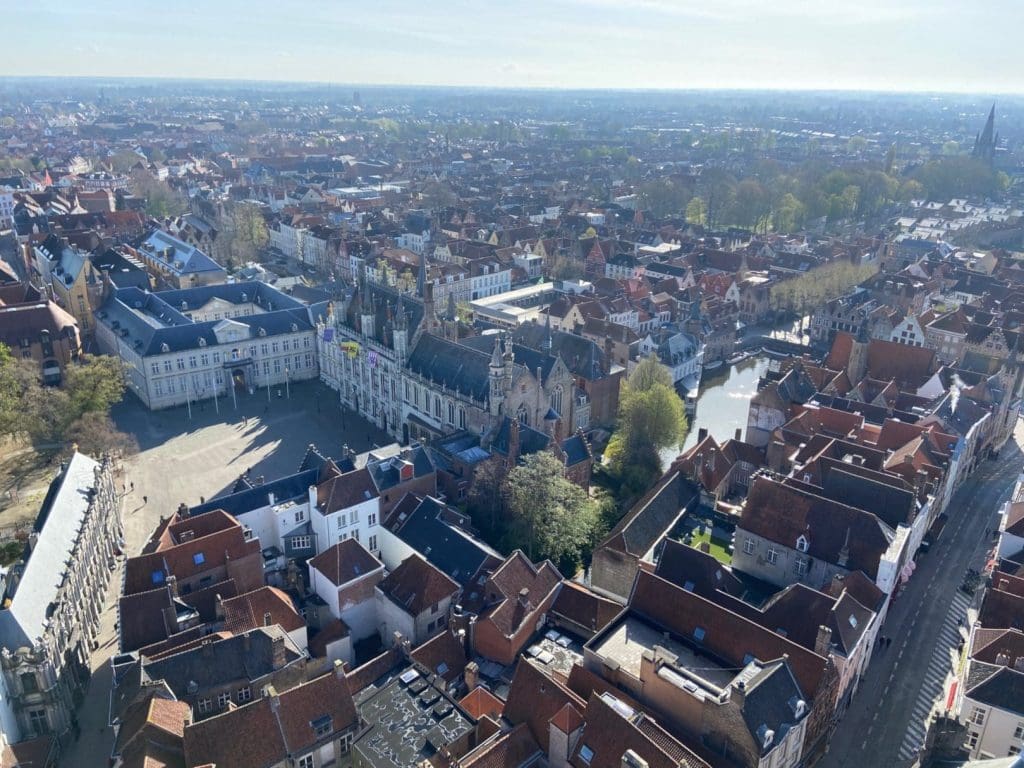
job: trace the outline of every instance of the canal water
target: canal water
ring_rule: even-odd
[[[745,438],[749,402],[756,392],[758,380],[768,368],[769,358],[761,356],[752,356],[734,365],[724,364],[716,370],[705,372],[697,398],[696,417],[691,421],[683,449],[687,450],[697,443],[699,429],[704,428],[721,444],[734,436],[735,430],[739,428]],[[669,449],[661,453],[663,469],[678,455],[675,450]]]

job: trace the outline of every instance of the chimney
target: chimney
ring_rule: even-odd
[[[824,625],[819,625],[815,643],[815,653],[823,657],[828,655],[831,642],[832,630],[828,627]]]
[[[464,670],[464,679],[467,690],[472,691],[476,688],[479,682],[479,668],[476,662],[470,661],[466,666]]]
[[[176,577],[173,575],[168,575],[166,581],[167,585],[173,598],[178,598],[178,589]]]
[[[408,461],[402,461],[399,472],[401,481],[405,482],[413,479],[414,473],[414,467],[412,463]]]
[[[201,646],[201,655],[204,659],[208,659],[212,658],[213,654],[212,649],[212,642],[208,637],[202,641]]]
[[[246,632],[243,636],[243,649],[247,657],[251,650],[251,632]]]
[[[528,610],[531,607],[529,599],[529,589],[525,587],[519,591],[518,600],[519,604],[524,608]]]
[[[338,680],[343,680],[345,677],[345,664],[339,659],[335,659],[333,666],[333,670],[335,675]]]
[[[702,427],[698,429],[698,443],[704,441],[708,435],[708,431],[707,428]]]
[[[272,653],[272,666],[275,670],[283,668],[286,662],[285,642],[283,633],[279,633],[274,636],[271,641]]]
[[[317,509],[318,502],[317,487],[314,485],[310,485],[308,489],[308,495],[310,510],[311,517],[313,510]]]
[[[622,756],[621,761],[621,768],[648,768],[648,762],[635,753],[632,749],[628,749]]]
[[[742,428],[736,428],[735,430],[734,437],[735,441],[740,442],[742,441]]]
[[[222,596],[218,592],[215,599],[215,619],[219,622],[225,620],[225,614]]]
[[[268,685],[263,689],[264,697],[270,699],[270,707],[275,714],[279,712],[279,707],[280,705],[278,693],[273,685]]]
[[[746,682],[743,680],[738,680],[735,684],[730,687],[730,699],[737,707],[741,708],[745,705],[746,687]]]

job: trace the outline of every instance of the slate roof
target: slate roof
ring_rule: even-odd
[[[706,596],[712,595],[718,590],[737,597],[741,596],[745,590],[744,584],[733,574],[731,570],[717,561],[714,557],[699,550],[672,539],[666,538],[662,547],[655,571],[656,575],[676,585]]]
[[[683,512],[699,498],[699,488],[677,471],[671,471],[625,515],[600,545],[621,552],[643,557],[675,523]]]
[[[275,626],[257,628],[244,634],[206,642],[178,653],[153,660],[142,660],[143,680],[164,682],[178,699],[188,697],[191,682],[197,683],[200,690],[207,690],[239,680],[256,680],[275,671],[273,645],[275,640],[285,644],[285,665],[306,657],[303,650],[297,647],[284,630]]]
[[[51,483],[34,526],[38,539],[28,558],[10,605],[0,611],[0,646],[13,650],[34,644],[44,633],[48,612],[54,608],[65,573],[65,563],[72,559],[77,533],[83,525],[89,507],[90,493],[96,487],[96,471],[101,465],[90,457],[76,452],[71,457],[63,471]]]
[[[223,268],[202,251],[180,240],[161,230],[154,230],[140,245],[139,250],[147,252],[152,258],[166,249],[172,250],[170,256],[166,258],[160,255],[160,261],[167,270],[179,276],[212,272],[224,272]]]
[[[461,344],[455,343],[430,334],[422,334],[409,357],[407,366],[410,371],[438,385],[442,385],[449,390],[460,392],[479,402],[486,401],[489,391],[489,371],[490,355],[486,353]]]
[[[755,743],[762,744],[766,730],[774,731],[775,737],[766,747],[762,745],[761,754],[765,755],[776,747],[785,737],[787,732],[806,716],[809,706],[786,661],[782,660],[765,664],[751,663],[740,673],[740,677],[745,678],[745,696],[742,707],[742,716]],[[805,705],[800,717],[796,716],[797,704],[803,700]]]
[[[965,695],[973,700],[994,707],[1019,714],[1024,714],[1024,672],[1008,667],[1001,667],[983,681],[974,685],[967,690]]]
[[[188,515],[195,516],[217,510],[222,510],[235,517],[240,517],[246,513],[270,504],[269,495],[273,493],[275,505],[292,499],[307,498],[309,486],[318,484],[319,468],[312,468],[252,487],[247,480],[242,489],[189,508]],[[236,482],[236,489],[240,485]]]
[[[213,329],[220,323],[231,322],[247,326],[255,338],[263,331],[269,336],[294,332],[293,326],[300,331],[310,331],[314,329],[306,306],[261,281],[203,286],[157,293],[150,293],[135,287],[116,289],[96,311],[97,322],[104,324],[142,357],[163,353],[163,344],[171,353],[199,348],[201,339],[208,347],[219,344]],[[181,312],[181,305],[195,310],[214,297],[233,303],[242,303],[243,292],[247,300],[273,308],[269,311],[222,320],[195,322]]]
[[[503,559],[496,551],[458,526],[446,513],[446,507],[439,501],[430,497],[424,497],[408,515],[405,520],[397,522],[393,531],[400,539],[419,553],[428,561],[465,588],[473,577],[486,566],[496,565]],[[407,499],[415,498],[407,495]]]

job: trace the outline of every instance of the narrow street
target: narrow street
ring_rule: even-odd
[[[909,764],[904,743],[917,709],[920,714],[919,695],[929,676],[934,677],[934,660],[949,649],[941,638],[949,636],[948,627],[960,617],[949,618],[955,602],[959,608],[964,602],[958,588],[968,567],[982,568],[1000,504],[1007,498],[1022,467],[1021,445],[1024,441],[1024,433],[1019,422],[1013,439],[1003,448],[999,459],[982,461],[974,475],[957,490],[948,507],[949,522],[930,552],[920,557],[914,575],[890,609],[882,634],[893,639],[891,646],[874,653],[871,665],[851,706],[843,716],[828,753],[819,764],[823,768],[870,765],[893,766]]]

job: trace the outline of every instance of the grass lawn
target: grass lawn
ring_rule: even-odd
[[[691,544],[695,548],[699,548],[702,542],[708,542],[710,547],[710,554],[720,562],[727,565],[731,564],[731,555],[722,544],[711,540],[710,534],[710,530],[705,530],[705,534],[699,534],[696,528],[693,530]]]

